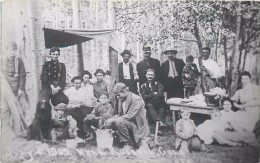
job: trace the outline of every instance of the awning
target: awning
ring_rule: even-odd
[[[50,48],[54,46],[61,47],[65,47],[77,44],[88,41],[92,39],[97,39],[97,40],[109,43],[111,36],[111,35],[116,29],[95,30],[75,29],[58,29],[44,28],[45,47],[48,48]]]

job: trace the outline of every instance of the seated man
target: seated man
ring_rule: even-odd
[[[148,124],[146,120],[146,111],[144,107],[144,104],[141,98],[133,93],[129,91],[124,83],[117,83],[114,88],[114,91],[115,95],[119,96],[120,101],[119,102],[119,106],[121,106],[119,109],[119,115],[117,115],[105,121],[106,126],[108,126],[112,127],[112,129],[116,130],[119,136],[120,142],[124,144],[125,146],[132,145],[133,147],[137,147],[135,145],[140,142],[142,138],[148,137],[150,132]]]
[[[85,88],[84,90],[81,86],[82,82],[83,79],[80,76],[76,76],[71,80],[74,86],[66,90],[65,93],[68,97],[69,99],[69,103],[67,107],[68,108],[69,108],[68,114],[72,116],[77,122],[77,127],[79,128],[78,132],[78,136],[82,138],[84,138],[85,135],[83,131],[83,119],[88,115],[86,114],[90,114],[93,109],[93,107],[88,107],[85,105],[86,97]]]
[[[141,85],[141,90],[140,90],[142,97],[145,102],[145,108],[147,109],[148,113],[148,120],[153,123],[156,121],[160,121],[160,126],[166,126],[161,122],[165,122],[167,105],[164,98],[163,85],[158,82],[154,80],[155,76],[155,73],[153,69],[148,69],[146,73],[147,82]]]

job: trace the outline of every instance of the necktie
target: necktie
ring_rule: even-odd
[[[151,67],[150,66],[149,61],[147,59],[146,64],[147,68]]]
[[[176,72],[174,64],[173,66],[173,61],[170,61],[171,63],[172,68],[173,72],[173,77],[176,77],[177,76]]]

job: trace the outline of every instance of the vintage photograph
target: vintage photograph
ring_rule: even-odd
[[[220,1],[134,0],[0,0],[1,69],[0,74],[0,107],[1,111],[0,152],[0,162],[5,163],[141,163],[260,163],[260,1]]]

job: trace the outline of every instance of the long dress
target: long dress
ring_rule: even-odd
[[[242,130],[246,130],[250,132],[252,132],[256,124],[260,117],[259,118],[260,112],[260,97],[259,95],[260,91],[260,87],[256,85],[251,84],[237,91],[236,92],[232,98],[232,100],[239,103],[248,105],[251,104],[251,105],[246,107],[245,110],[237,111],[236,114],[236,118],[235,118],[231,121],[231,125],[236,129],[241,131]]]
[[[246,104],[248,106],[244,109],[246,110],[237,111],[235,117],[235,118],[230,120],[230,124],[233,128],[235,130],[230,132],[226,131],[218,131],[214,133],[214,139],[220,144],[224,144],[234,146],[239,146],[243,144],[243,143],[254,146],[259,147],[259,144],[253,132],[253,130],[256,124],[259,119],[260,107],[259,101],[260,99],[259,95],[260,89],[260,87],[256,85],[250,84],[242,89],[238,90],[232,98],[234,101],[242,104]]]

